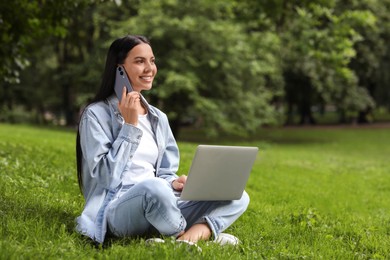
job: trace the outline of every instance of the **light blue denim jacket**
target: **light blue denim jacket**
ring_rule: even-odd
[[[88,236],[99,243],[103,243],[107,229],[105,209],[121,186],[123,173],[130,168],[132,162],[132,158],[142,137],[142,130],[130,124],[126,124],[118,109],[118,99],[114,94],[106,100],[92,104],[86,108],[81,118],[79,127],[81,147],[83,155],[82,161],[83,193],[86,203],[83,212],[76,220],[77,223],[76,230],[81,233]],[[158,147],[158,158],[155,166],[156,172],[156,177],[162,178],[170,183],[177,177],[176,173],[179,166],[179,152],[178,147],[169,125],[167,117],[162,111],[148,104],[144,98],[141,99],[147,108],[149,117],[156,139]]]

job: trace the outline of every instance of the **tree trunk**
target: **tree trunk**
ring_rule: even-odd
[[[179,119],[174,119],[176,120],[170,120],[170,126],[174,136],[176,138],[178,137],[181,126],[181,123]]]
[[[316,123],[316,122],[312,114],[310,102],[302,102],[302,103],[300,106],[300,124],[303,125],[309,124],[311,125],[315,125]]]
[[[75,125],[76,121],[75,114],[73,107],[74,101],[71,84],[71,79],[66,77],[62,76],[60,81],[62,92],[62,110],[64,117],[66,126],[71,126]],[[60,65],[58,68],[58,75],[66,75],[67,65],[71,63],[72,59],[69,53],[67,41],[68,40],[64,39],[61,47],[61,42],[57,45],[59,55]]]
[[[361,111],[358,113],[357,123],[360,124],[366,124],[370,123],[370,120],[368,118],[370,114],[370,109],[365,109],[367,110]]]

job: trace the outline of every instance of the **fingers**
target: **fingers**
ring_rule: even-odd
[[[183,189],[187,179],[187,176],[183,175],[181,176],[175,180],[173,181],[172,185],[174,189],[179,191]]]
[[[140,101],[140,97],[138,92],[136,92],[132,91],[132,92],[127,93],[128,102],[130,105]]]
[[[139,109],[140,103],[140,95],[139,93],[134,91],[127,93],[127,91],[125,87],[124,86],[121,99],[118,105],[118,108],[120,112],[126,123],[132,124],[133,125],[137,125],[138,121],[138,113],[137,109]]]
[[[179,191],[183,189],[184,188],[184,184],[177,182],[175,182],[174,189]]]
[[[184,184],[186,183],[187,177],[186,175],[182,175],[178,178],[178,182]]]
[[[120,105],[125,106],[131,106],[140,101],[140,95],[139,93],[134,91],[130,92],[127,93],[127,91],[126,87],[124,87],[122,92],[122,96],[120,101]]]

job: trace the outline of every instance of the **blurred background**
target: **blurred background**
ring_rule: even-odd
[[[247,135],[255,132],[263,126],[308,125],[364,125],[390,122],[390,0],[277,0],[269,1],[247,0],[128,0],[15,0],[0,2],[0,122],[21,123],[75,127],[83,107],[98,90],[108,48],[113,40],[128,34],[146,35],[151,41],[159,70],[152,90],[144,94],[150,102],[168,114],[173,131],[177,135],[184,126],[199,129],[211,136],[222,132]]]

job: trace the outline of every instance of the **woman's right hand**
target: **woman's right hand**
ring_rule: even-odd
[[[176,179],[172,182],[172,186],[174,190],[180,191],[183,190],[184,187],[187,179],[187,176],[186,175],[182,175]]]
[[[124,87],[122,92],[122,96],[120,101],[118,105],[118,108],[125,122],[132,125],[137,126],[138,122],[138,108],[141,106],[140,101],[140,96],[139,92],[133,91],[126,93],[127,91],[126,87]]]

